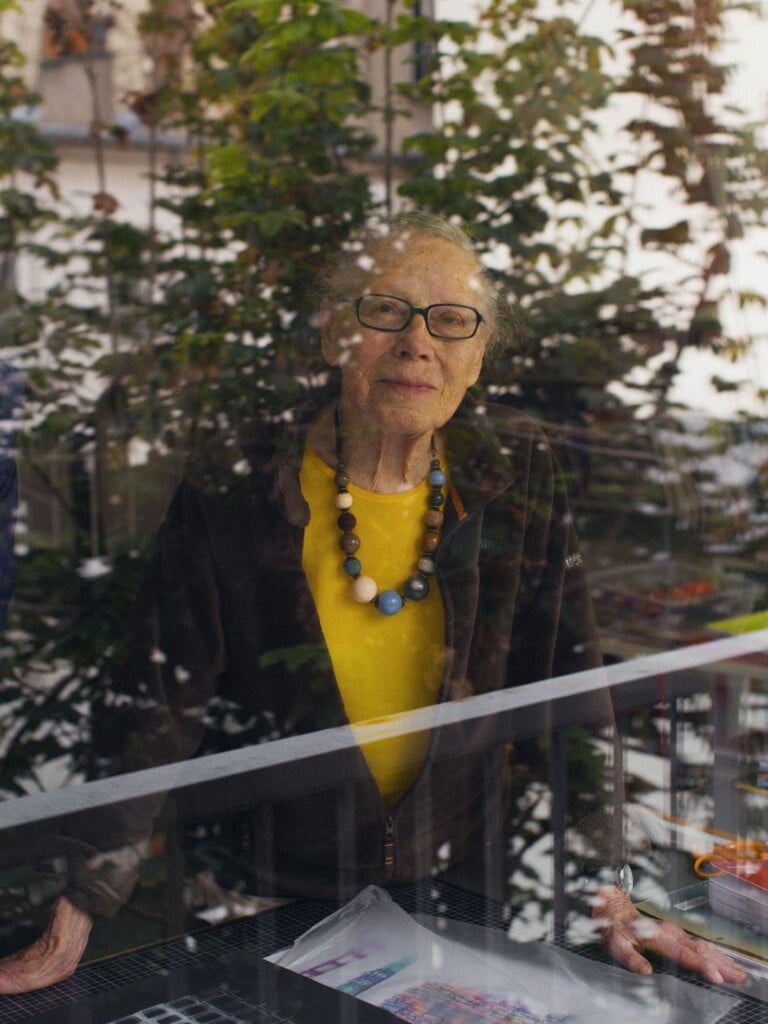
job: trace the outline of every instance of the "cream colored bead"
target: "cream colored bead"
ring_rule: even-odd
[[[377,593],[377,584],[371,577],[359,576],[353,582],[351,588],[352,595],[355,600],[361,603],[370,603],[375,597]]]
[[[335,498],[335,504],[337,509],[341,510],[345,510],[350,508],[353,502],[352,495],[347,492],[339,492]]]

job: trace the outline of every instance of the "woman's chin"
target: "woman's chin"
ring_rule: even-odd
[[[384,437],[406,436],[411,438],[430,435],[444,424],[436,417],[425,415],[424,411],[416,410],[400,409],[396,410],[388,410],[385,414],[369,416],[369,422],[375,422]]]
[[[451,413],[445,414],[430,398],[429,394],[400,397],[395,400],[371,400],[364,407],[355,409],[353,417],[364,431],[372,429],[386,436],[407,436],[412,437],[429,434],[441,428],[450,417]]]

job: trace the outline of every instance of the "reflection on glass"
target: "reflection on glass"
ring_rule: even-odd
[[[9,612],[3,640],[0,790],[7,803],[0,923],[4,955],[66,933],[62,971],[0,964],[0,991],[51,984],[86,960],[215,924],[230,942],[271,954],[373,883],[455,932],[462,919],[519,942],[546,936],[642,971],[642,944],[668,950],[677,924],[691,932],[683,959],[711,982],[737,982],[740,971],[695,943],[729,929],[728,950],[766,961],[764,934],[740,918],[763,905],[742,875],[761,863],[765,791],[765,444],[759,381],[732,360],[762,334],[763,277],[752,280],[764,211],[766,155],[724,73],[726,26],[722,10],[591,10],[575,20],[494,4],[472,23],[433,20],[431,5],[238,4],[223,10],[172,0],[144,11],[58,2],[4,16],[0,81],[0,321],[4,354],[25,379],[18,514],[13,439],[22,396],[10,374],[7,445],[0,440],[0,608]],[[401,220],[387,235],[385,210],[437,210],[442,218]],[[201,984],[182,999],[253,998]],[[703,357],[715,358],[712,389],[697,377]],[[700,856],[719,864],[713,880],[694,873]],[[603,39],[620,58],[609,70]],[[248,974],[232,953],[227,970]]]

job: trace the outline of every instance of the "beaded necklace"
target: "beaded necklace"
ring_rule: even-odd
[[[357,554],[361,541],[354,531],[356,519],[350,510],[354,500],[348,490],[350,480],[342,456],[341,429],[338,407],[335,412],[335,436],[337,461],[335,479],[337,490],[335,504],[339,514],[337,522],[342,535],[338,541],[344,554],[343,571],[352,578],[351,593],[353,599],[361,603],[371,603],[383,614],[389,616],[397,614],[408,601],[418,602],[427,597],[430,589],[429,578],[435,571],[434,555],[439,545],[444,516],[442,509],[445,499],[442,489],[447,479],[438,459],[434,436],[431,440],[431,462],[427,480],[431,488],[425,520],[426,529],[422,539],[422,554],[416,565],[416,572],[405,581],[401,592],[389,588],[379,592],[377,583],[370,577],[362,575],[362,566]]]

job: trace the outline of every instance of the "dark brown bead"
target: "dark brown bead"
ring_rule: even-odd
[[[435,531],[427,531],[424,535],[422,541],[422,551],[429,553],[433,553],[438,548],[440,541],[440,534]]]
[[[407,599],[413,601],[419,601],[424,599],[429,593],[430,588],[427,578],[421,575],[414,575],[405,582],[404,589],[404,594]]]
[[[352,555],[359,549],[360,543],[359,537],[353,533],[344,533],[339,540],[339,544],[343,552],[347,555]]]
[[[335,482],[338,488],[343,488],[347,487],[350,482],[350,478],[348,474],[345,470],[338,470],[335,475]]]
[[[443,512],[437,509],[430,509],[425,516],[425,524],[432,529],[439,529],[443,525],[445,516]]]
[[[353,530],[356,524],[356,518],[350,511],[344,510],[338,517],[337,522],[339,527],[343,532],[347,533]]]

